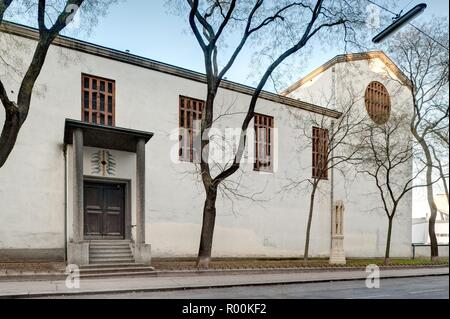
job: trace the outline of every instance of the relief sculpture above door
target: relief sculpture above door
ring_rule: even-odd
[[[107,176],[116,176],[116,165],[117,165],[115,157],[110,151],[104,150],[99,150],[99,151],[92,153],[91,160],[91,173],[96,175]]]

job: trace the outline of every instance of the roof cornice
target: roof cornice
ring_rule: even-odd
[[[330,60],[321,66],[317,68],[304,77],[299,80],[295,83],[290,86],[284,91],[280,94],[287,96],[288,95],[300,87],[320,74],[326,71],[334,66],[339,63],[367,60],[378,58],[388,67],[390,71],[398,77],[403,84],[410,88],[412,87],[410,80],[408,78],[388,56],[382,51],[368,51],[370,52],[351,53],[347,54],[339,55]]]
[[[53,45],[121,62],[172,75],[202,83],[206,83],[206,76],[202,73],[167,64],[128,53],[79,40],[60,35],[56,37],[52,44]],[[316,113],[333,118],[339,118],[343,113],[320,106],[266,91],[262,91],[259,97],[262,99]],[[10,22],[3,21],[0,27],[0,31],[14,35],[38,41],[39,37],[38,29]],[[223,79],[220,86],[222,88],[251,96],[256,88]]]

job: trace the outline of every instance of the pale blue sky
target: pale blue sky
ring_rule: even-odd
[[[120,50],[129,50],[135,54],[204,73],[203,57],[201,51],[184,18],[173,14],[169,13],[165,5],[165,0],[122,0],[123,2],[112,7],[108,15],[100,20],[99,24],[93,30],[89,36],[82,36],[84,40]],[[251,57],[251,49],[247,49],[228,75],[228,79],[250,85],[255,84],[247,77],[251,71],[250,61]],[[308,65],[294,78],[298,78],[340,53],[338,49],[325,51],[318,49],[308,61]],[[430,19],[434,15],[448,17],[449,4],[448,0],[424,0],[428,5],[426,12],[416,21]],[[399,8],[409,10],[421,1],[400,0],[396,2]],[[390,21],[384,21],[387,26]]]
[[[133,54],[197,71],[204,72],[204,64],[202,52],[187,23],[187,16],[179,16],[170,12],[165,4],[167,0],[119,0],[119,3],[111,7],[107,15],[99,18],[99,24],[94,26],[89,34],[79,33],[76,37],[89,42],[123,51],[128,50]],[[421,2],[427,3],[428,7],[425,13],[415,21],[431,19],[435,15],[448,17],[449,0],[399,0],[390,2],[388,8],[396,12],[404,8],[405,12]],[[295,70],[291,77],[294,81],[324,63],[338,54],[342,53],[343,48],[334,47],[330,48],[319,47],[319,43],[313,42],[309,44],[314,48],[314,55],[307,57],[305,64]],[[247,46],[226,77],[230,80],[254,86],[254,79],[248,77],[253,73],[251,64],[252,48]],[[34,17],[30,20],[24,20],[19,17],[13,17],[13,21],[26,24],[31,21],[36,21]],[[390,21],[381,21],[381,27],[389,25]],[[68,35],[78,34],[69,31]],[[372,0],[379,3],[383,1],[380,0]],[[84,22],[81,15],[81,25]],[[371,49],[378,49],[374,45]]]

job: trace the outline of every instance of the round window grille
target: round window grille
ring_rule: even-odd
[[[374,81],[369,84],[366,90],[365,95],[365,102],[367,111],[371,119],[377,124],[381,125],[386,123],[389,119],[391,111],[391,103],[389,94],[387,90],[384,85],[378,82]]]

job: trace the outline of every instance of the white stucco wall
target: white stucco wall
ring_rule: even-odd
[[[65,219],[65,165],[63,149],[64,119],[81,120],[81,72],[116,80],[116,126],[154,132],[155,136],[146,146],[147,155],[146,208],[147,227],[146,240],[151,244],[154,257],[194,256],[198,251],[204,194],[192,163],[171,163],[170,152],[177,143],[169,137],[178,126],[179,95],[205,99],[205,84],[99,57],[52,46],[37,84],[29,116],[21,131],[15,148],[6,164],[0,171],[0,249],[43,248],[63,248]],[[306,112],[265,100],[259,100],[256,112],[273,116],[278,133],[278,170],[272,174],[254,172],[251,164],[242,166],[243,176],[240,187],[241,192],[249,195],[260,193],[258,202],[243,199],[231,201],[219,195],[213,251],[213,256],[299,256],[303,253],[309,198],[308,190],[298,189],[288,193],[283,191],[289,177],[295,177],[300,180],[311,176],[311,150],[308,141],[300,138],[291,117],[291,112],[306,116]],[[377,201],[368,198],[365,192],[367,182],[363,180],[351,188],[346,217],[346,251],[349,256],[382,256],[385,227],[384,216],[363,214],[362,208],[367,209]],[[313,220],[310,253],[315,256],[328,256],[330,248],[330,214],[329,183],[324,181],[316,203],[316,212]],[[399,220],[394,232],[395,242],[392,255],[405,256],[410,254],[411,227],[405,225],[410,219],[410,204],[405,204],[401,211],[406,216]],[[231,106],[230,112],[245,110],[251,97],[236,92],[220,89],[216,102],[225,109]],[[116,151],[118,162],[118,178],[130,179],[134,188],[135,155]],[[68,173],[67,238],[71,237],[71,147],[68,147]],[[218,127],[241,127],[242,113],[218,121]],[[85,174],[89,176],[89,154],[93,149],[85,148]],[[6,79],[5,86],[17,93],[18,82]],[[33,45],[33,41],[20,39],[27,45]],[[0,111],[0,122],[4,121],[4,114]],[[132,214],[134,219],[135,209],[133,205]],[[23,60],[30,60],[27,54]]]
[[[336,64],[317,77],[312,79],[290,94],[290,96],[318,104],[327,104],[337,109],[351,100],[357,101],[352,111],[356,117],[365,112],[365,104],[364,97],[365,91],[370,82],[377,81],[384,84],[390,94],[392,113],[404,114],[405,110],[412,109],[409,89],[399,83],[399,79],[391,72],[387,68],[381,60],[377,58],[370,60],[363,60]],[[380,197],[373,181],[367,176],[357,175],[351,166],[344,167],[345,177],[336,171],[334,185],[334,200],[343,200],[346,206],[345,219],[345,245],[347,256],[352,257],[361,257],[380,256],[384,253],[386,242],[388,222],[386,215],[380,208]],[[391,256],[408,256],[411,247],[412,205],[412,193],[410,192],[402,200],[394,221],[392,237]],[[399,183],[412,175],[412,163],[403,166],[402,173],[395,177]],[[405,132],[404,136],[408,137],[410,132]]]

